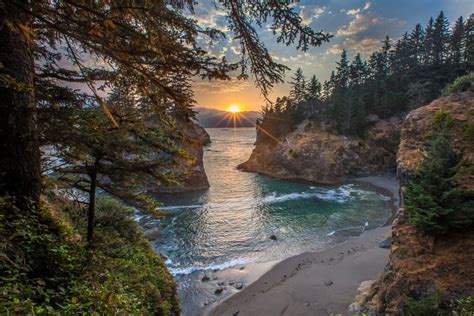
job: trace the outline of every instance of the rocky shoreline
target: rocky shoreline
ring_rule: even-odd
[[[317,184],[330,185],[345,182],[360,177],[384,173],[394,173],[396,169],[396,153],[400,138],[399,132],[401,127],[402,117],[393,117],[386,120],[377,120],[369,130],[365,138],[351,136],[337,135],[327,131],[306,121],[297,126],[295,130],[278,137],[270,137],[267,126],[271,123],[264,120],[257,128],[257,140],[251,156],[248,160],[237,167],[243,171],[254,172],[281,179],[293,181],[304,181]]]
[[[239,291],[228,286],[224,296],[217,294],[215,304],[206,304],[204,312],[209,315],[233,315],[238,311],[238,315],[270,315],[279,314],[278,305],[289,299],[291,302],[286,310],[291,315],[294,307],[297,315],[319,315],[328,312],[344,312],[352,301],[353,295],[362,281],[370,279],[374,281],[382,271],[388,259],[389,247],[382,245],[390,235],[391,227],[388,223],[382,227],[366,231],[361,235],[335,244],[320,252],[308,252],[276,262],[250,264],[243,267],[239,266],[217,272],[218,281],[227,284],[226,280],[241,277],[247,273],[252,277],[240,279],[243,284],[243,289]],[[398,204],[398,192],[399,184],[393,176],[386,176],[361,177],[355,181],[365,184],[372,189],[392,197],[388,202],[393,210]],[[333,291],[334,299],[326,298],[323,303],[314,301],[317,295],[305,302],[299,302],[299,297],[309,294],[307,286],[311,286],[315,278],[320,278],[317,293],[328,293]],[[297,281],[294,286],[299,287],[289,297],[286,289],[296,275],[305,281]],[[337,278],[344,271],[349,275],[354,275],[347,282]],[[352,259],[360,261],[360,265],[351,268]],[[218,283],[214,283],[216,289],[220,287]],[[288,276],[282,280],[283,275]]]

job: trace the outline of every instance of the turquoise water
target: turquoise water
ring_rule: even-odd
[[[284,258],[306,251],[323,249],[337,239],[358,235],[366,229],[384,224],[391,214],[389,202],[390,198],[356,183],[350,183],[338,186],[324,187],[281,181],[255,174],[243,172],[236,169],[237,165],[247,160],[251,153],[255,137],[255,128],[241,128],[237,129],[208,129],[212,143],[205,148],[204,163],[211,187],[208,191],[157,197],[171,215],[165,220],[151,223],[161,228],[161,237],[153,242],[157,251],[167,257],[166,263],[179,282],[195,271],[218,270],[254,262],[267,262]],[[275,235],[277,240],[270,240],[269,235]]]

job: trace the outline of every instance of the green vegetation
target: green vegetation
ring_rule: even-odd
[[[268,104],[262,108],[263,116],[284,118],[290,124],[295,125],[305,119],[317,122],[334,132],[342,134],[363,136],[370,123],[368,116],[373,115],[379,118],[387,118],[427,104],[439,96],[446,85],[458,77],[465,75],[471,71],[474,64],[474,13],[466,22],[461,16],[451,29],[442,11],[436,19],[431,18],[425,28],[418,24],[410,33],[406,33],[394,43],[388,36],[384,41],[381,51],[374,52],[367,61],[363,61],[359,53],[350,61],[347,53],[344,49],[330,78],[321,85],[314,75],[307,83],[301,69],[297,70],[291,82],[292,86],[289,96],[278,99],[274,104]],[[465,90],[473,75],[458,78],[448,89],[449,93]]]
[[[435,291],[432,293],[420,298],[407,297],[403,308],[402,315],[405,316],[449,316],[447,315],[456,316],[469,316],[474,315],[474,298],[471,296],[463,297],[451,302],[444,302],[441,291]]]
[[[470,296],[466,297],[464,297],[456,300],[456,301],[451,304],[452,314],[455,316],[467,316],[474,315],[474,297]]]
[[[0,314],[15,314],[19,315],[32,314],[45,315],[58,314],[97,314],[106,315],[126,313],[139,314],[179,315],[179,304],[173,279],[167,271],[162,259],[154,252],[136,224],[130,217],[132,210],[119,202],[110,198],[101,198],[97,200],[96,242],[93,249],[87,249],[85,241],[85,221],[81,212],[68,203],[47,200],[41,210],[19,210],[10,198],[3,198],[0,202],[0,238],[1,242],[0,255]],[[78,226],[72,224],[71,215],[76,215],[77,223],[84,223]]]
[[[444,91],[444,94],[447,95],[455,93],[463,92],[467,90],[471,87],[471,85],[474,80],[474,73],[469,73],[469,74],[462,76],[458,77],[455,81],[447,86]]]
[[[415,299],[411,297],[408,297],[405,302],[402,315],[405,316],[426,316],[443,315],[447,314],[440,309],[441,299],[441,294],[437,291],[436,291],[429,295],[419,299]]]
[[[409,215],[409,219],[412,224],[430,233],[443,234],[456,229],[472,228],[474,224],[474,191],[462,189],[456,182],[455,178],[458,172],[461,160],[459,155],[455,153],[452,147],[449,132],[453,119],[449,113],[438,111],[433,118],[437,131],[431,142],[431,147],[419,170],[408,185],[404,196],[405,208]]]

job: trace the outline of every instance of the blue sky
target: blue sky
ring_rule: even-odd
[[[265,26],[257,31],[275,60],[293,69],[286,75],[287,82],[296,68],[301,67],[307,77],[314,74],[322,81],[326,80],[338,59],[342,49],[348,50],[350,58],[357,53],[367,56],[372,52],[381,47],[381,42],[388,34],[391,38],[398,39],[404,32],[409,31],[418,23],[425,25],[431,16],[436,17],[442,9],[452,24],[461,15],[467,18],[474,10],[474,0],[371,0],[303,0],[295,5],[295,9],[307,24],[316,30],[323,30],[334,35],[330,43],[325,43],[321,47],[311,48],[306,52],[297,51],[295,47],[277,44],[274,36]],[[243,109],[252,110],[259,110],[264,101],[259,92],[253,85],[252,81],[241,81],[233,80],[229,82],[197,82],[194,86],[198,106],[226,109],[232,104],[239,104]],[[239,51],[239,43],[232,40],[232,34],[227,32],[225,18],[220,10],[202,1],[196,8],[196,17],[201,25],[218,28],[226,33],[227,37],[223,42],[207,47],[214,54],[218,56],[225,56],[231,60],[237,60]],[[287,94],[288,90],[288,83],[276,86],[270,95],[271,99]]]

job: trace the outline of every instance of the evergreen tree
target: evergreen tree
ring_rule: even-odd
[[[295,103],[297,103],[301,102],[305,99],[306,95],[306,80],[304,76],[301,68],[298,68],[292,78],[291,77],[292,81],[290,82],[291,86],[290,96]]]
[[[444,14],[442,10],[434,22],[433,37],[433,53],[432,51],[433,59],[433,63],[435,66],[439,65],[444,62],[447,58],[447,50],[450,34],[449,23],[447,19]]]
[[[422,57],[424,37],[424,30],[421,24],[417,24],[414,29],[411,33],[409,37],[409,46],[411,63],[410,64],[411,67],[416,67],[422,64]]]
[[[167,122],[142,110],[142,103],[149,101],[134,98],[115,89],[112,93],[108,101],[111,112],[117,120],[118,127],[111,126],[99,107],[95,106],[90,97],[84,96],[74,104],[45,106],[40,109],[40,120],[46,122],[40,126],[43,143],[48,149],[49,170],[60,183],[86,193],[88,197],[88,217],[87,242],[92,243],[93,239],[96,192],[99,188],[108,193],[130,201],[149,202],[139,194],[150,181],[161,182],[176,182],[180,176],[172,173],[179,164],[177,159],[185,156],[175,147],[174,142],[168,135],[177,135],[172,122]],[[145,209],[147,205],[139,204]]]
[[[453,28],[450,44],[451,62],[454,66],[461,67],[463,58],[463,54],[465,43],[464,39],[465,25],[462,15],[456,22]]]
[[[265,97],[274,84],[283,82],[283,73],[288,68],[275,62],[259,38],[254,26],[261,25],[271,17],[271,27],[279,42],[289,45],[296,42],[298,49],[305,51],[311,46],[317,46],[329,40],[332,35],[314,31],[303,23],[301,18],[289,2],[259,1],[221,1],[218,8],[226,15],[229,27],[242,46],[240,63],[229,64],[225,59],[217,59],[201,48],[198,39],[213,41],[223,37],[220,31],[208,28],[204,29],[194,20],[189,18],[189,13],[193,13],[194,1],[140,1],[132,5],[127,1],[44,1],[0,0],[1,15],[0,20],[0,65],[0,137],[3,141],[0,148],[0,195],[13,195],[38,205],[41,189],[40,156],[36,115],[36,105],[44,101],[35,98],[38,85],[58,86],[70,83],[81,83],[88,86],[104,113],[115,126],[116,120],[96,89],[113,86],[116,77],[126,77],[135,94],[154,99],[154,104],[188,107],[192,100],[188,99],[189,94],[171,87],[173,78],[179,75],[189,78],[196,76],[212,79],[229,79],[228,73],[240,67],[242,79],[251,73]],[[89,56],[97,57],[105,66],[88,66],[81,61]],[[172,112],[165,106],[161,106],[162,116]]]
[[[469,18],[466,23],[464,35],[464,60],[465,68],[466,68],[468,72],[473,71],[474,71],[474,14],[472,14]]]
[[[315,114],[320,108],[322,103],[322,88],[321,84],[318,80],[315,75],[313,75],[310,80],[307,86],[307,90],[306,92],[307,98],[306,102],[308,103],[309,107],[309,115],[311,116]]]
[[[449,114],[442,112],[437,112],[434,118],[439,118],[436,123],[438,131],[431,143],[431,147],[418,172],[408,185],[404,197],[405,207],[409,215],[409,219],[412,224],[430,233],[442,234],[454,229],[460,229],[474,226],[474,191],[463,190],[458,187],[454,179],[460,159],[452,148],[449,133],[449,124],[452,119]]]

